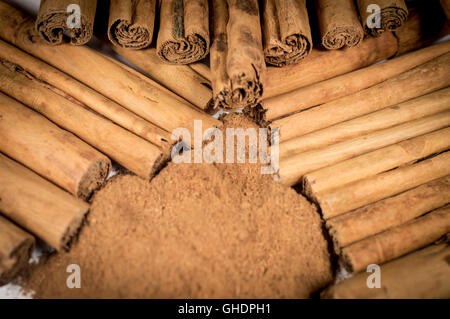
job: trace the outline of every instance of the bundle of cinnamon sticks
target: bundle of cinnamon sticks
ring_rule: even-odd
[[[244,1],[224,0],[170,0],[165,1],[147,0],[133,0],[119,1],[113,0],[110,5],[108,36],[118,52],[156,81],[201,109],[211,112],[219,110],[242,110],[264,123],[307,107],[291,105],[304,100],[296,98],[297,89],[374,63],[397,54],[412,50],[420,46],[419,41],[430,36],[428,30],[421,25],[424,35],[412,40],[409,35],[411,30],[401,33],[409,19],[416,20],[414,9],[407,8],[404,0],[355,1],[349,0],[341,1],[317,0],[310,3],[304,0],[283,1],[279,0],[248,0]],[[60,11],[67,3],[56,4],[55,0],[47,0],[42,3],[36,27],[44,39],[49,39],[51,22],[46,25],[41,21],[57,20],[62,21],[65,16]],[[83,28],[88,30],[87,16],[94,14],[96,5],[92,3],[87,8],[85,1],[77,4],[84,14],[81,19]],[[323,50],[313,49],[312,28],[316,19],[322,48],[337,51],[333,54]],[[203,60],[210,51],[209,70],[203,61],[190,68],[183,69],[167,68],[164,64],[190,64]],[[377,37],[387,34],[378,40],[362,42],[365,34]],[[436,16],[433,24],[437,29],[442,22]],[[389,31],[399,32],[397,42]],[[145,49],[145,52],[135,52],[128,49]],[[266,71],[266,63],[275,66]],[[58,35],[58,43],[62,43],[62,35]],[[156,48],[148,48],[154,41]],[[337,50],[346,47],[348,52]],[[167,72],[170,76],[158,76]],[[212,93],[204,84],[212,87]],[[308,62],[300,63],[305,57]],[[411,32],[418,33],[418,27]],[[60,26],[59,30],[68,26]]]
[[[0,221],[6,230],[0,234],[0,276],[2,284],[11,280],[27,263],[35,236],[43,240],[58,250],[67,249],[78,232],[89,209],[88,201],[92,194],[103,185],[111,169],[111,159],[132,172],[146,179],[152,178],[169,159],[171,146],[178,141],[170,139],[172,130],[178,127],[192,129],[195,120],[202,120],[204,129],[220,126],[220,122],[203,112],[207,107],[211,97],[208,81],[186,66],[161,67],[166,73],[158,75],[160,81],[170,88],[181,88],[175,93],[140,73],[85,46],[73,46],[61,38],[62,43],[57,46],[49,46],[36,29],[32,18],[4,2],[0,2],[0,83],[1,117],[0,174],[2,182],[0,188],[0,213],[16,224]],[[171,87],[169,78],[174,74],[185,74],[185,82],[197,79],[191,86],[205,88],[203,96],[184,94],[190,91],[180,85]],[[118,24],[118,28],[127,29],[123,21]],[[19,230],[18,225],[29,233]]]
[[[351,272],[362,272],[368,265],[384,263],[432,243],[450,232],[450,217],[448,210],[447,180],[450,173],[450,130],[450,90],[450,41],[428,46],[444,29],[443,11],[423,10],[412,8],[409,18],[395,34],[378,32],[378,38],[367,38],[356,48],[325,52],[313,51],[309,58],[295,65],[280,69],[268,68],[269,84],[274,80],[274,88],[263,101],[257,115],[261,123],[280,130],[279,162],[279,176],[282,183],[291,186],[301,184],[303,193],[319,206],[342,266]],[[309,76],[294,78],[301,70],[312,70]],[[287,90],[280,84],[282,77],[288,79]],[[438,22],[433,26],[429,25],[430,13]],[[388,61],[372,65],[375,61],[394,56]],[[360,55],[362,63],[354,58]],[[275,90],[275,78],[279,86]]]
[[[431,60],[369,88],[297,114],[294,121],[288,118],[275,122],[281,123],[281,133],[287,139],[280,144],[280,177],[283,183],[292,186],[302,181],[304,194],[320,206],[322,215],[333,240],[336,253],[341,256],[342,265],[352,272],[364,271],[369,264],[381,264],[429,244],[450,232],[450,218],[448,207],[447,180],[450,173],[450,103],[449,50],[448,43],[442,43],[387,62],[385,67],[391,72],[390,65],[395,65],[405,59],[412,63],[415,58],[434,51],[437,57],[429,56]],[[408,86],[413,84],[414,93],[410,95]],[[419,78],[426,81],[421,84]]]
[[[74,0],[70,1],[43,0],[36,21],[5,2],[0,3],[0,178],[0,215],[0,245],[0,284],[10,281],[25,265],[37,236],[58,250],[67,249],[79,230],[89,209],[88,198],[105,183],[114,161],[142,178],[150,179],[168,162],[171,148],[177,142],[170,134],[179,127],[194,131],[194,121],[202,121],[202,130],[223,126],[208,112],[241,110],[271,129],[280,129],[278,178],[287,186],[301,185],[303,193],[318,205],[342,265],[352,272],[364,271],[369,264],[383,264],[433,243],[450,232],[449,194],[450,156],[450,41],[428,46],[444,31],[446,3],[409,9],[403,0],[312,1],[252,0],[145,0],[111,1],[107,34],[115,52],[135,68],[81,45],[92,39],[97,1]],[[328,289],[327,296],[348,296],[338,286]],[[313,47],[314,24],[320,36],[320,46]],[[187,146],[195,147],[188,139]]]

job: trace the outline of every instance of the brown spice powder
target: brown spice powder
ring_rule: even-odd
[[[26,287],[35,291],[38,298],[232,298],[305,298],[332,281],[331,264],[326,241],[322,234],[322,223],[316,208],[293,190],[275,182],[271,176],[260,175],[259,164],[175,164],[171,163],[151,182],[129,175],[120,175],[110,180],[104,188],[95,195],[87,223],[70,252],[53,255],[36,267],[27,280]],[[81,269],[81,289],[68,289],[66,283],[67,277],[66,266],[77,263]],[[224,118],[225,126],[246,128],[254,125],[242,116],[230,115]]]

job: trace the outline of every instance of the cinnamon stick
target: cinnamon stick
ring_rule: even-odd
[[[279,67],[295,63],[304,58],[311,52],[312,46],[312,39],[307,8],[306,4],[306,0],[294,0],[290,1],[276,0],[263,0],[263,14],[264,53],[266,62]]]
[[[395,195],[433,180],[450,174],[450,152],[446,152],[412,165],[402,167],[355,182],[336,189],[316,194],[315,197],[322,210],[323,218],[328,219],[386,198]]]
[[[433,245],[382,265],[380,269],[381,275],[381,283],[382,289],[369,288],[367,284],[367,280],[370,273],[362,272],[350,278],[328,288],[320,296],[324,298],[348,299],[363,298],[391,298],[396,299],[415,298],[419,299],[424,298],[450,298],[450,268],[448,265],[448,261],[450,254],[450,248],[447,242],[437,245]]]
[[[303,178],[303,191],[312,198],[319,193],[328,191],[351,183],[389,170],[443,151],[450,148],[450,128],[446,128],[420,136],[385,147],[316,171],[305,175]],[[331,175],[324,175],[333,171],[333,179],[328,178]]]
[[[47,44],[57,45],[62,43],[64,32],[69,32],[70,36],[70,43],[74,45],[82,45],[88,42],[92,37],[97,4],[97,0],[42,0],[36,22],[36,29]],[[79,22],[77,17],[79,13]]]
[[[189,65],[190,68],[192,69],[204,78],[210,82],[211,80],[211,71],[208,66],[204,63],[200,62],[196,62]]]
[[[146,82],[157,89],[166,93],[170,95],[182,103],[195,108],[195,106],[182,97],[171,91],[162,85],[148,77],[147,75],[142,73],[136,69],[118,60],[104,54],[102,54],[103,57],[117,65],[121,68],[137,77],[141,80]],[[174,66],[172,65],[166,64],[166,66]],[[129,49],[125,51],[130,51]],[[137,52],[136,50],[132,52]],[[141,51],[143,50],[138,50]]]
[[[13,224],[9,221],[1,216],[0,217],[0,286],[5,285],[14,279],[20,271],[27,267],[34,245],[35,241],[33,237]]]
[[[123,57],[144,72],[154,80],[185,99],[197,107],[203,110],[207,110],[210,105],[212,97],[212,92],[210,88],[210,82],[189,67],[184,65],[172,65],[161,62],[154,48],[150,48],[137,51],[132,51],[117,47],[113,49]]]
[[[157,52],[159,57],[166,63],[187,64],[203,59],[208,54],[210,42],[209,29],[209,9],[207,0],[166,0],[160,2],[160,23],[157,44]]]
[[[263,54],[258,1],[254,0],[239,1],[235,0],[212,0],[212,41],[210,58],[211,62],[212,80],[214,107],[229,110],[241,109],[247,106],[256,106],[261,100],[264,84],[265,63]]]
[[[446,206],[404,224],[358,242],[346,247],[342,249],[342,254],[346,267],[352,272],[358,272],[364,270],[369,264],[380,264],[388,261],[425,246],[434,242],[443,236],[450,232],[450,206]]]
[[[71,96],[90,108],[117,124],[156,145],[165,148],[169,147],[170,134],[129,111],[120,105],[102,95],[71,77],[51,66],[29,55],[4,41],[0,40],[0,60],[8,61],[16,65],[25,72],[32,74],[37,80],[50,85],[64,92],[70,92]]]
[[[317,83],[274,97],[263,100],[262,104],[264,109],[267,110],[265,114],[265,119],[270,121],[292,113],[300,111],[347,96],[380,83],[418,66],[430,60],[450,51],[450,41],[428,47],[393,59],[383,63],[380,63],[327,80]]]
[[[328,127],[332,125],[358,117],[384,108],[434,91],[446,87],[450,85],[450,53],[447,53],[432,60],[381,83],[358,92],[321,105],[285,118],[274,121],[270,126],[280,128],[280,141],[283,141]]]
[[[152,42],[155,20],[156,0],[111,0],[110,7],[108,33],[108,37],[113,44],[122,47],[132,49],[140,49],[148,47]]]
[[[440,90],[375,112],[316,131],[288,140],[279,144],[279,154],[280,158],[290,157],[311,150],[320,148],[359,136],[404,123],[434,114],[445,111],[450,109],[450,88],[446,88]]]
[[[111,164],[109,159],[70,133],[61,129],[42,116],[0,92],[1,110],[1,123],[0,130],[2,138],[0,140],[0,151],[22,163],[42,176],[48,179],[79,198],[87,199],[97,189],[103,184],[109,172]]]
[[[103,95],[107,97],[150,122],[169,132],[181,127],[189,129],[193,132],[193,120],[202,120],[204,129],[216,126],[220,126],[220,122],[208,115],[192,108],[166,92],[161,91],[158,87],[150,84],[151,80],[143,81],[137,76],[125,70],[121,66],[86,46],[79,46],[75,47],[70,45],[48,46],[38,40],[32,29],[33,22],[30,17],[4,2],[0,2],[0,38],[13,44],[26,52],[35,56],[64,72]]]
[[[88,143],[106,154],[123,166],[143,178],[151,178],[165,163],[168,155],[159,148],[116,125],[110,121],[99,116],[90,111],[71,97],[66,95],[61,95],[39,81],[31,74],[23,75],[18,67],[13,65],[11,69],[0,64],[0,90],[11,96],[39,112],[61,127],[75,134]]]
[[[322,41],[322,45],[327,49],[339,49],[345,46],[352,47],[359,45],[364,37],[364,31],[361,25],[353,0],[333,1],[335,0],[316,0],[316,10]]]
[[[221,108],[225,109],[227,108],[232,109],[231,81],[227,73],[227,62],[228,46],[227,25],[229,18],[228,8],[226,0],[212,0],[212,6],[211,39],[210,58],[211,76],[211,80],[213,92],[213,105],[214,109]]]
[[[428,212],[443,206],[450,202],[450,175],[419,186],[403,193],[374,203],[340,216],[327,220],[326,225],[333,239],[334,245],[337,251],[348,245],[391,228],[401,225]]]
[[[397,51],[397,40],[394,35],[390,33],[386,33],[379,38],[369,38],[364,40],[361,45],[355,48],[345,48],[341,50],[325,50],[313,49],[308,58],[303,60],[298,63],[281,68],[271,67],[267,67],[267,79],[264,91],[264,99],[276,96],[309,85],[370,65],[395,55]]]
[[[395,31],[403,25],[408,16],[408,9],[404,0],[357,0],[357,3],[362,22],[366,33],[374,37],[380,36],[384,31]],[[373,5],[378,6],[379,13],[376,13]],[[378,16],[379,22],[373,16]]]
[[[25,229],[43,240],[57,250],[67,249],[71,240],[77,233],[81,226],[85,216],[89,209],[89,204],[77,199],[72,196],[25,167],[1,154],[0,155],[0,177],[2,181],[0,185],[0,211],[7,217]]]
[[[421,8],[412,13],[404,25],[394,33],[387,32],[376,38],[367,38],[357,47],[338,50],[323,50],[313,49],[308,58],[297,63],[283,68],[267,67],[267,79],[264,90],[264,99],[282,94],[322,81],[368,66],[388,58],[427,46],[440,37],[442,33],[446,19],[440,8],[436,9],[431,2],[425,2]]]
[[[447,127],[450,123],[450,111],[446,111],[430,116],[364,135],[332,145],[319,149],[309,151],[285,158],[280,159],[279,168],[279,175],[283,184],[291,186],[295,185],[301,181],[304,175],[320,169],[377,149],[396,143],[440,129]]]

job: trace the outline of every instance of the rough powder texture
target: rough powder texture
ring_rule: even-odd
[[[322,234],[322,222],[314,206],[293,190],[276,183],[271,176],[261,176],[258,165],[242,164],[175,164],[171,163],[151,182],[129,175],[121,175],[110,180],[104,188],[95,195],[87,224],[69,253],[61,253],[51,256],[31,273],[25,286],[36,291],[35,297],[47,298],[86,297],[115,298],[274,298],[281,297],[298,298],[307,297],[332,281],[331,265],[326,241]],[[68,289],[66,285],[68,274],[65,268],[71,264],[78,264],[81,268],[81,289]],[[224,120],[227,127],[248,127],[252,125],[241,116],[231,115]]]

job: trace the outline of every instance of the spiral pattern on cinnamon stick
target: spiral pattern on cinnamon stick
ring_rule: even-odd
[[[345,46],[352,47],[360,44],[364,37],[364,31],[361,25],[353,0],[343,0],[339,1],[331,0],[315,0],[317,17],[323,46],[327,49],[339,49]]]
[[[197,34],[193,34],[181,39],[173,39],[165,42],[160,45],[158,49],[158,54],[164,61],[169,63],[184,64],[188,64],[203,59],[207,55],[208,51],[208,43],[205,38]]]
[[[363,39],[364,35],[361,28],[348,27],[344,26],[342,27],[338,27],[327,32],[323,38],[322,41],[323,46],[328,49],[339,49],[345,46],[349,47],[353,47],[359,45]]]
[[[113,24],[110,30],[111,37],[111,41],[115,44],[127,48],[139,49],[144,48],[150,45],[151,39],[151,35],[147,29],[143,27],[130,25],[128,21],[119,20],[114,24]]]
[[[392,7],[386,8],[381,11],[381,28],[366,28],[367,33],[372,36],[377,36],[381,35],[384,31],[394,31],[401,27],[406,20],[408,15],[407,11],[401,8]]]
[[[148,47],[151,43],[153,35],[156,4],[156,0],[111,0],[108,33],[108,37],[113,44],[126,48],[135,49],[142,49]]]
[[[96,12],[97,0],[42,0],[36,23],[36,29],[40,35],[48,44],[55,45],[62,44],[64,31],[68,31],[70,35],[70,43],[74,45],[82,45],[86,43],[92,38],[93,32],[93,26]],[[79,26],[73,27],[67,24],[72,19],[73,24],[79,22]],[[75,11],[70,12],[69,8],[74,8],[74,5],[80,9],[79,13]],[[77,22],[77,14],[80,13],[79,20]]]
[[[283,66],[295,63],[304,58],[309,54],[312,48],[311,41],[305,36],[301,34],[293,34],[288,36],[283,43],[274,44],[269,46],[265,49],[265,59],[267,63],[277,66]]]
[[[311,32],[306,4],[306,0],[294,0],[290,1],[278,0],[263,0],[263,7],[264,50],[265,60],[268,63],[279,67],[295,63],[304,58],[312,51],[312,43]]]
[[[371,36],[376,37],[380,36],[384,31],[395,31],[403,25],[408,16],[408,10],[404,0],[357,0],[359,10],[364,27],[366,33]],[[378,6],[380,10],[379,15],[379,21],[377,21],[377,15],[373,5]],[[377,22],[380,24],[377,26]]]
[[[209,52],[209,9],[207,0],[166,0],[161,2],[160,15],[160,28],[157,41],[157,51],[158,55],[164,62],[176,64],[189,64],[203,59]]]

